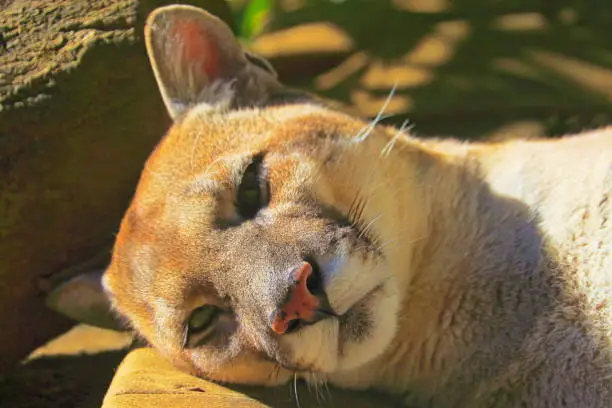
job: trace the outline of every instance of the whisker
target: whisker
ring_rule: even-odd
[[[274,382],[278,378],[281,367],[280,365],[274,365],[272,369],[269,373],[268,376],[268,380]]]
[[[316,384],[313,384],[312,381],[313,375],[309,372],[306,373],[307,377],[306,383],[309,394],[312,395],[313,393],[313,387],[314,388],[315,394],[316,397]],[[317,404],[318,402],[318,397],[317,399]]]
[[[420,237],[414,239],[407,242],[402,242],[403,245],[410,245],[420,241],[427,238],[430,234],[427,234]],[[394,239],[390,239],[383,243],[378,247],[377,247],[379,250],[397,241],[399,239],[395,238],[392,238]]]
[[[323,392],[322,384],[323,382],[319,380],[317,380],[317,384],[316,388],[317,394],[317,401],[321,407],[321,405],[322,402],[326,402],[326,398]]]
[[[407,242],[405,243],[409,245],[420,241],[427,238],[430,234],[427,234],[420,237],[414,239]]]
[[[295,396],[296,402],[296,406],[299,408],[301,408],[301,404],[299,399],[297,383],[297,373],[294,373],[294,379],[293,383]]]
[[[358,238],[362,238],[363,236],[367,234],[368,230],[382,217],[382,213],[370,220],[363,228],[360,229],[360,234],[359,232]]]
[[[357,142],[361,142],[367,138],[371,133],[374,129],[377,124],[382,120],[387,118],[391,116],[384,116],[384,113],[388,106],[396,91],[397,87],[397,81],[393,86],[388,95],[384,103],[379,111],[373,120],[363,129],[356,135],[353,141]]]
[[[390,239],[385,242],[380,244],[377,248],[379,251],[383,249],[389,245],[397,241],[397,239],[395,238],[391,239]]]
[[[404,135],[404,132],[408,129],[412,127],[412,125],[409,126],[409,119],[406,119],[402,124],[396,133],[391,139],[384,147],[381,151],[380,157],[387,157],[391,152],[395,144],[400,137]]]
[[[321,407],[323,402],[325,401],[321,392],[318,382],[314,384],[315,396],[317,403],[318,406]]]
[[[354,198],[350,208],[349,207],[348,216],[353,224],[360,224],[364,209],[367,201],[363,199],[361,195],[361,191],[359,191]]]
[[[334,407],[334,404],[332,396],[327,380],[324,380],[323,382],[323,386],[325,389],[326,393],[328,397],[332,407]]]
[[[374,191],[371,185],[373,179],[375,178],[379,168],[377,165],[379,161],[390,153],[396,142],[404,133],[409,126],[409,121],[405,120],[398,131],[382,150],[374,166],[373,171],[369,172],[366,182],[360,185],[365,186],[369,189],[368,194],[364,194],[364,191],[360,188],[350,205],[348,213],[348,217],[352,224],[358,227],[359,233],[359,239],[367,235],[367,233],[383,214],[380,214],[368,222],[364,226],[363,216],[369,203],[368,197],[373,195]],[[379,111],[372,121],[355,136],[354,141],[363,141],[369,136],[379,122],[384,118],[386,110],[397,89],[397,81],[390,91],[384,103]],[[377,237],[368,237],[379,251],[383,246],[379,246]],[[377,185],[377,189],[383,187]]]
[[[321,378],[317,374],[312,372],[308,372],[307,375],[308,377],[307,384],[309,391],[312,396],[313,390],[318,406],[322,406],[322,402],[326,401],[322,394],[321,383],[322,383]]]

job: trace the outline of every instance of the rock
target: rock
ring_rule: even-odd
[[[100,263],[104,264],[120,219],[129,202],[144,161],[170,123],[164,109],[146,58],[142,35],[143,20],[152,8],[174,1],[146,0],[0,0],[0,144],[0,323],[0,372],[24,357],[36,347],[73,323],[44,307],[44,294],[66,267],[82,262],[103,251]],[[191,1],[230,21],[230,10],[223,0]]]

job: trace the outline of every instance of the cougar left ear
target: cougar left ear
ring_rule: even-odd
[[[256,105],[266,100],[272,88],[280,86],[276,80],[274,72],[269,65],[251,55],[247,56],[230,29],[223,21],[199,8],[185,5],[174,5],[157,8],[149,15],[145,29],[146,47],[158,86],[169,114],[175,118],[194,104],[205,104],[212,108],[218,109],[242,105]]]
[[[102,280],[104,271],[102,270],[97,270],[78,275],[54,288],[47,296],[46,301],[46,306],[78,322],[109,329],[120,331],[126,330],[112,312],[110,302],[105,292]]]

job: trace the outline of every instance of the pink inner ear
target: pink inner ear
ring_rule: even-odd
[[[194,20],[185,20],[175,19],[172,25],[172,34],[182,40],[183,48],[183,53],[184,63],[193,64],[200,64],[202,70],[206,75],[210,79],[218,77],[220,69],[220,58],[218,46],[206,31],[202,24]]]

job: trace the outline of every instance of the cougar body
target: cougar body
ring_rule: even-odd
[[[186,5],[158,8],[148,19],[147,44],[154,72],[174,124],[147,161],[136,194],[122,222],[104,284],[115,309],[138,332],[178,366],[197,375],[219,381],[267,385],[283,384],[297,376],[314,383],[328,382],[341,387],[378,389],[397,394],[409,405],[429,407],[610,407],[612,396],[612,127],[555,140],[514,141],[492,144],[416,138],[405,131],[362,120],[330,108],[307,96],[285,90],[266,61],[244,53],[225,24],[203,11]],[[295,300],[298,289],[317,306],[287,318],[287,305]],[[307,284],[294,277],[306,268]]]

